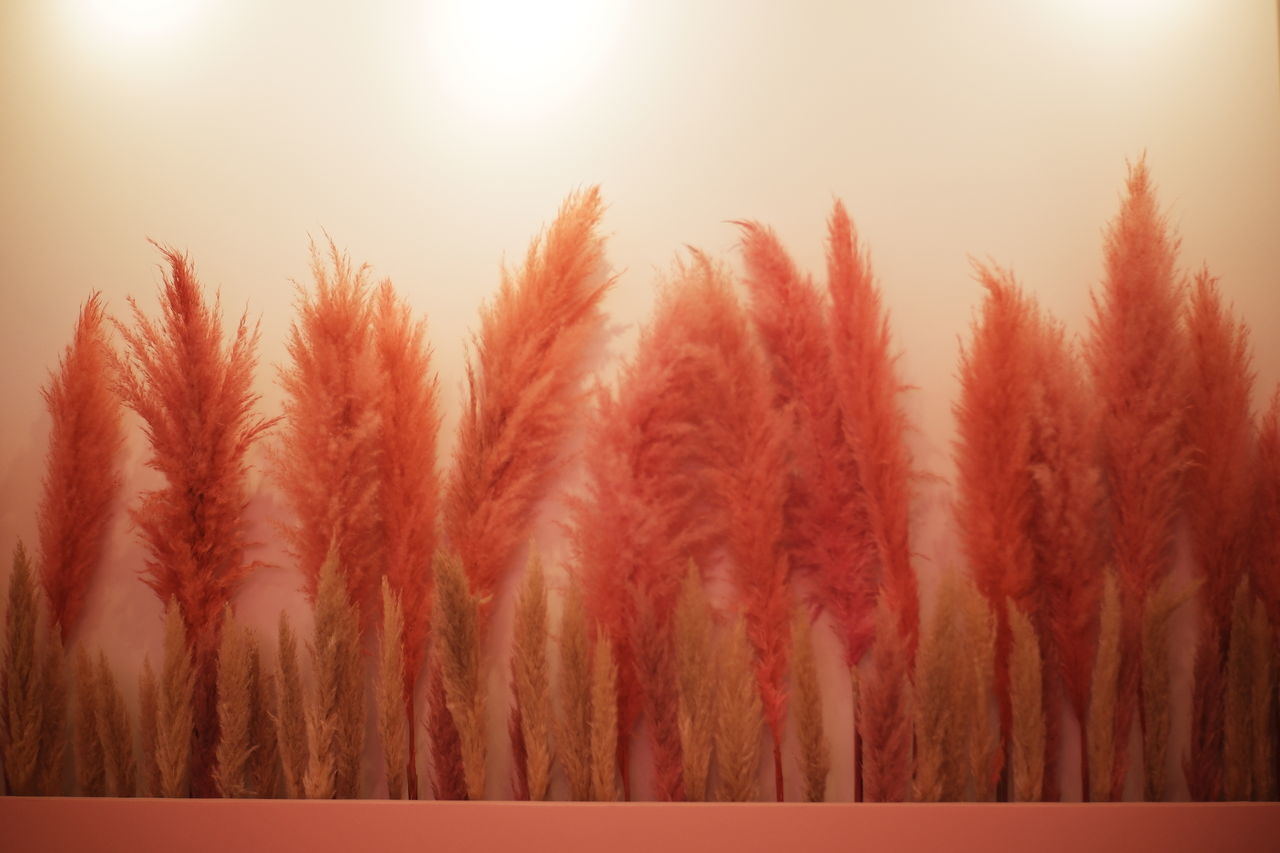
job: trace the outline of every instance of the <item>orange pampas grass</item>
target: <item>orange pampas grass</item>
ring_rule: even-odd
[[[98,672],[87,652],[81,647],[76,659],[75,680],[76,711],[74,720],[75,762],[76,778],[79,796],[106,796],[107,792],[106,767],[102,741],[97,727],[101,697],[101,683]]]
[[[1131,167],[1125,200],[1106,237],[1106,277],[1093,298],[1092,336],[1087,355],[1102,403],[1103,473],[1112,504],[1111,547],[1120,586],[1122,613],[1119,682],[1115,707],[1115,757],[1109,794],[1118,799],[1126,778],[1128,746],[1140,690],[1142,604],[1169,569],[1174,526],[1186,453],[1180,437],[1186,400],[1186,343],[1181,323],[1182,290],[1175,275],[1176,238],[1171,237],[1157,207],[1145,161]]]
[[[560,714],[557,729],[558,756],[568,782],[570,799],[578,802],[591,799],[591,650],[588,637],[585,605],[578,585],[572,582],[565,597],[559,632],[559,654]],[[616,699],[610,697],[610,705],[616,705]]]
[[[372,317],[368,294],[367,267],[355,268],[330,240],[327,259],[312,245],[313,291],[300,290],[297,314],[286,345],[293,364],[278,374],[285,393],[283,430],[274,452],[276,478],[297,521],[284,532],[302,573],[308,598],[316,599],[320,571],[333,548],[345,579],[347,594],[360,610],[362,628],[374,624],[380,543],[377,496],[378,458],[377,370],[372,344]]]
[[[404,623],[402,640],[403,698],[407,736],[405,773],[410,800],[418,797],[415,694],[424,659],[430,622],[431,560],[434,553],[438,492],[436,465],[436,441],[440,423],[438,382],[431,370],[431,353],[426,343],[425,323],[412,321],[408,307],[397,299],[389,282],[384,282],[377,291],[373,312],[373,335],[380,371],[380,500],[385,574],[399,600]]]
[[[962,756],[969,734],[964,726],[970,718],[969,708],[974,704],[965,694],[975,679],[970,674],[972,666],[964,659],[974,652],[963,642],[966,638],[961,607],[961,579],[956,571],[948,571],[941,579],[934,611],[919,644],[915,672],[915,772],[913,780],[913,799],[918,802],[958,801],[964,799],[967,782],[967,763]]]
[[[523,780],[518,780],[527,800],[540,801],[547,799],[552,764],[550,680],[547,657],[547,593],[541,562],[536,553],[531,558],[516,606],[512,655],[513,733],[519,732],[519,742],[523,749],[523,767],[517,764],[517,773],[523,772]]]
[[[305,708],[295,635],[283,610],[279,618],[278,641],[279,702],[275,720],[275,731],[286,797],[297,799],[305,796],[304,779],[309,758],[307,742]]]
[[[830,769],[829,743],[824,730],[822,701],[808,617],[799,611],[794,618],[792,632],[794,640],[792,668],[795,698],[793,704],[795,727],[800,754],[799,762],[804,782],[805,799],[809,802],[825,802],[827,776]]]
[[[1244,801],[1252,798],[1254,733],[1253,719],[1252,672],[1253,668],[1251,630],[1253,596],[1246,579],[1239,583],[1234,593],[1227,642],[1226,667],[1221,680],[1223,692],[1221,699],[1222,707],[1221,798],[1232,801]]]
[[[758,795],[758,771],[762,722],[762,706],[759,687],[752,675],[753,650],[748,638],[745,620],[737,615],[721,639],[718,664],[717,722],[715,742],[717,761],[717,800],[731,802],[748,802],[756,800]]]
[[[225,613],[218,669],[218,694],[219,740],[217,751],[217,768],[215,776],[221,796],[242,798],[255,794],[250,774],[250,762],[253,751],[258,748],[253,742],[253,642],[250,630],[236,624],[228,607]]]
[[[1250,565],[1251,582],[1266,609],[1271,624],[1280,630],[1280,386],[1278,386],[1258,427],[1253,528],[1255,550]]]
[[[72,340],[42,393],[52,421],[42,497],[37,514],[41,556],[41,580],[52,617],[65,642],[77,626],[88,587],[102,557],[106,529],[120,489],[119,457],[123,439],[120,401],[111,388],[112,355],[100,295],[95,293],[82,306]]]
[[[882,597],[877,616],[877,632],[870,673],[862,685],[859,710],[860,730],[863,742],[863,766],[865,799],[870,802],[903,802],[909,798],[912,772],[912,714],[911,685],[904,638],[900,635],[900,622],[886,595]]]
[[[258,332],[242,317],[231,340],[224,341],[219,304],[207,305],[189,259],[173,249],[160,248],[168,267],[161,289],[162,316],[158,322],[146,317],[131,298],[134,328],[118,325],[126,350],[117,363],[117,389],[125,404],[141,417],[153,452],[147,464],[164,476],[164,487],[144,494],[132,514],[148,553],[145,580],[162,601],[177,599],[193,654],[197,680],[194,709],[193,783],[196,794],[214,794],[212,774],[217,741],[216,666],[222,609],[253,566],[244,559],[247,453],[273,422],[254,417],[252,383]]]
[[[1223,306],[1215,279],[1202,269],[1191,292],[1187,320],[1191,358],[1190,403],[1186,411],[1185,429],[1191,456],[1185,483],[1186,506],[1196,567],[1202,580],[1200,634],[1196,652],[1190,751],[1187,767],[1188,786],[1194,800],[1215,800],[1221,796],[1223,782],[1224,680],[1234,592],[1245,567],[1252,510],[1253,486],[1253,418],[1250,410],[1253,380],[1247,330],[1244,324],[1233,320]]]
[[[966,723],[961,729],[967,741],[965,752],[968,775],[972,782],[974,800],[980,802],[994,801],[1003,761],[998,714],[992,719],[997,621],[989,601],[967,578],[961,585],[962,594],[960,606],[965,654],[960,662],[962,675],[957,681],[957,703]]]
[[[1255,800],[1271,801],[1276,799],[1276,769],[1275,765],[1276,733],[1274,722],[1276,695],[1276,648],[1272,627],[1262,601],[1255,599],[1250,620],[1250,638],[1252,734],[1252,792]]]
[[[1009,763],[1012,780],[1012,802],[1037,802],[1042,801],[1045,781],[1046,724],[1042,691],[1043,681],[1039,642],[1030,618],[1010,601],[1006,601],[1011,638],[1009,666],[1010,671],[1011,729]]]
[[[158,796],[174,798],[187,796],[190,790],[191,758],[193,735],[193,702],[196,675],[190,650],[186,642],[183,620],[176,598],[166,603],[164,634],[164,665],[159,691],[159,705],[157,715],[157,742],[155,754],[159,781]]]
[[[0,661],[0,756],[3,760],[5,791],[11,795],[28,796],[38,794],[43,729],[44,672],[40,653],[38,608],[39,602],[29,560],[20,541],[15,548],[12,571],[9,577],[3,655]]]
[[[1115,741],[1115,717],[1119,679],[1122,633],[1122,610],[1118,581],[1112,572],[1108,571],[1105,577],[1099,621],[1099,633],[1090,693],[1090,703],[1087,723],[1088,765],[1082,772],[1087,770],[1092,798],[1098,801],[1108,801],[1119,797],[1113,795],[1112,781],[1117,751]]]
[[[140,794],[145,797],[160,797],[160,779],[156,753],[158,742],[158,690],[154,672],[148,659],[144,659],[139,681],[139,723],[141,766],[140,770],[141,784]]]
[[[114,797],[132,797],[136,795],[136,762],[134,757],[132,731],[123,695],[117,684],[104,653],[100,651],[97,662],[96,728],[105,780],[104,794]]]
[[[1145,800],[1160,801],[1167,797],[1166,766],[1171,719],[1169,623],[1177,609],[1195,595],[1198,584],[1179,593],[1172,576],[1167,576],[1145,601],[1142,642],[1142,704],[1145,721],[1143,736]]]
[[[715,723],[715,641],[713,635],[713,617],[696,563],[690,562],[676,605],[675,622],[675,663],[678,682],[678,724],[680,737],[684,796],[691,801],[707,800]]]
[[[434,636],[442,677],[446,706],[457,732],[468,800],[484,799],[486,754],[485,699],[486,692],[481,670],[481,647],[479,623],[480,602],[470,589],[460,560],[451,555],[441,555],[435,562]]]
[[[384,576],[382,583],[383,625],[380,644],[381,649],[376,693],[377,697],[379,734],[386,772],[388,799],[400,799],[405,789],[407,740],[404,700],[404,686],[403,645],[404,623],[399,598],[391,589],[388,579]]]
[[[439,650],[437,647],[428,658],[427,693],[427,728],[431,754],[431,779],[434,798],[438,800],[464,800],[467,794],[465,771],[463,764],[459,734],[449,711]]]
[[[618,706],[616,700],[618,694],[617,667],[612,657],[608,638],[599,631],[593,644],[591,679],[591,715],[590,738],[592,799],[608,803],[618,800]]]
[[[528,537],[537,507],[563,463],[562,447],[577,415],[585,349],[600,332],[603,318],[598,305],[612,281],[603,278],[603,239],[596,233],[603,207],[597,188],[569,196],[543,239],[533,241],[521,269],[513,276],[505,274],[495,301],[483,310],[473,358],[468,366],[467,393],[443,509],[444,525],[450,547],[459,554],[472,592],[486,613],[500,582]]]

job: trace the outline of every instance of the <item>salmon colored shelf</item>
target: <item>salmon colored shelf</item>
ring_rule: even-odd
[[[996,850],[1075,851],[1131,853],[1138,851],[1274,851],[1280,843],[1280,804],[942,805],[778,805],[510,803],[231,801],[0,798],[0,849],[12,853],[77,851],[220,851],[304,851],[310,853],[377,851],[531,850],[682,853],[686,851],[930,851],[989,853]]]

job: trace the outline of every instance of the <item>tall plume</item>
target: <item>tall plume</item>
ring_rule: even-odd
[[[106,795],[116,797],[132,797],[136,795],[136,764],[131,724],[124,698],[104,653],[100,651],[97,661],[97,694],[95,708],[95,721],[104,774]]]
[[[74,728],[76,781],[79,795],[89,797],[107,795],[107,771],[102,739],[98,729],[99,706],[102,701],[102,685],[98,671],[87,651],[81,648],[77,654],[75,668],[75,709]]]
[[[250,764],[253,751],[257,748],[253,742],[253,715],[252,698],[254,673],[252,664],[253,646],[252,634],[248,628],[236,624],[228,606],[225,612],[218,671],[218,699],[219,735],[216,778],[221,796],[240,798],[255,795],[254,784],[250,777]]]
[[[559,635],[559,679],[560,707],[556,736],[559,761],[568,782],[570,799],[574,801],[591,800],[591,671],[592,663],[585,605],[579,586],[571,582],[565,597]],[[616,706],[616,699],[611,697],[610,704]]]
[[[471,801],[484,799],[486,751],[486,693],[481,670],[481,644],[479,632],[479,600],[470,589],[462,566],[456,557],[447,555],[437,558],[435,566],[434,633],[447,709],[458,735],[467,796]]]
[[[609,642],[603,632],[598,632],[592,648],[590,749],[591,753],[591,781],[592,799],[604,802],[616,801],[619,797],[618,778],[618,706],[615,700],[617,693],[617,666],[613,660]]]
[[[1172,720],[1169,623],[1177,610],[1194,596],[1199,583],[1186,590],[1179,591],[1173,576],[1166,576],[1145,602],[1142,641],[1142,705],[1146,722],[1143,733],[1144,773],[1144,792],[1146,801],[1161,801],[1168,797],[1166,767]]]
[[[517,601],[511,662],[514,711],[518,711],[518,725],[524,750],[524,789],[531,801],[547,800],[552,766],[552,726],[551,689],[547,655],[548,628],[547,619],[547,591],[540,559],[535,553],[531,558]]]
[[[305,705],[298,657],[296,637],[283,610],[279,618],[278,637],[278,673],[279,695],[278,708],[275,719],[275,730],[286,797],[296,799],[305,797],[304,780],[309,758],[306,728]]]
[[[822,698],[814,654],[810,621],[802,610],[795,615],[792,631],[794,640],[792,669],[794,689],[793,715],[799,749],[799,763],[804,783],[804,799],[809,802],[825,802],[827,777],[830,769],[830,749],[823,722]]]
[[[686,799],[692,801],[708,800],[710,771],[715,727],[715,640],[713,634],[713,618],[700,573],[691,560],[676,603],[675,622],[675,661],[678,684],[678,718],[683,776],[683,791]]]
[[[388,579],[384,576],[382,583],[383,626],[380,641],[380,652],[377,689],[379,737],[386,771],[388,799],[400,799],[405,790],[407,747],[407,735],[404,702],[405,686],[404,682],[403,647],[404,621],[399,598],[391,589]]]
[[[216,693],[217,658],[222,609],[254,565],[245,561],[248,450],[274,423],[254,416],[258,396],[252,390],[258,332],[243,315],[230,339],[224,338],[220,305],[206,303],[189,258],[173,249],[159,247],[167,266],[160,291],[161,318],[148,318],[131,298],[133,326],[116,325],[126,345],[117,363],[116,389],[125,404],[141,417],[152,452],[147,465],[163,475],[164,485],[142,495],[132,514],[147,552],[144,579],[162,601],[177,600],[197,674],[194,698],[193,787],[196,794],[214,794],[213,773],[217,734]]]
[[[1119,582],[1122,618],[1119,679],[1115,707],[1115,751],[1110,796],[1118,799],[1126,777],[1128,747],[1140,692],[1142,603],[1169,570],[1175,518],[1179,505],[1181,476],[1188,456],[1180,437],[1186,400],[1186,341],[1181,322],[1183,290],[1174,272],[1178,241],[1169,234],[1165,219],[1159,214],[1145,161],[1130,168],[1126,196],[1108,231],[1105,246],[1105,275],[1100,289],[1093,294],[1092,336],[1086,351],[1102,406],[1101,426],[1103,479],[1111,500],[1110,550]]]
[[[140,772],[140,795],[146,797],[157,797],[161,795],[159,768],[157,762],[159,693],[154,671],[148,658],[145,657],[139,679],[139,723],[141,763]]]
[[[57,641],[52,636],[46,641],[41,635],[45,626],[39,617],[40,599],[25,548],[19,540],[15,548],[11,572],[8,582],[4,640],[0,661],[0,758],[3,762],[5,789],[11,795],[31,796],[43,793],[41,775],[47,763],[55,760],[61,765],[60,751],[56,758],[50,752],[59,733],[46,727],[45,715],[61,713],[62,709],[45,705],[54,675],[45,664],[44,643]]]
[[[1043,682],[1039,642],[1029,616],[1010,601],[1006,603],[1011,634],[1010,669],[1010,691],[1012,712],[1009,763],[1012,780],[1012,800],[1020,802],[1037,802],[1042,800],[1045,782],[1046,723],[1042,692]]]
[[[1116,707],[1121,663],[1122,611],[1118,581],[1113,573],[1109,571],[1105,577],[1099,622],[1099,635],[1090,694],[1089,714],[1087,724],[1088,766],[1081,771],[1089,774],[1089,788],[1093,799],[1100,801],[1116,799],[1111,782],[1115,774],[1116,748]]]
[[[904,802],[910,796],[912,771],[912,696],[907,654],[898,616],[886,592],[878,609],[876,638],[871,669],[861,689],[859,713],[864,749],[863,765],[865,798],[870,802]]]
[[[752,676],[753,651],[747,633],[745,620],[737,615],[721,639],[718,656],[716,748],[717,764],[717,800],[731,802],[749,802],[757,799],[759,754],[762,729],[762,706],[759,689]]]
[[[164,663],[159,692],[159,705],[157,713],[157,739],[155,757],[159,782],[158,796],[173,798],[186,797],[190,792],[191,762],[196,674],[190,649],[186,642],[179,602],[172,598],[166,605],[164,632]]]
[[[972,716],[967,710],[974,704],[965,694],[974,680],[963,658],[971,653],[966,643],[965,626],[963,622],[961,580],[958,572],[948,571],[941,580],[933,613],[919,644],[915,672],[915,771],[913,779],[913,800],[920,802],[958,801],[964,799],[968,778],[967,757],[962,754],[969,736],[966,725]]]
[[[1216,280],[1204,269],[1197,275],[1186,314],[1191,355],[1190,403],[1186,410],[1185,430],[1191,455],[1185,481],[1185,502],[1196,569],[1202,581],[1199,638],[1196,653],[1188,782],[1194,800],[1219,800],[1223,782],[1224,685],[1233,597],[1247,561],[1253,497],[1253,418],[1250,410],[1254,378],[1246,326],[1232,319],[1222,302]]]
[[[119,459],[123,438],[120,400],[112,389],[112,354],[100,294],[94,293],[82,306],[71,342],[42,392],[52,422],[42,495],[37,514],[41,557],[40,566],[41,581],[53,621],[59,627],[64,643],[77,627],[87,591],[102,559],[106,532],[120,489]]]

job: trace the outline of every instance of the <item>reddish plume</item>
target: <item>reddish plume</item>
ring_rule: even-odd
[[[1093,294],[1092,336],[1086,353],[1102,408],[1100,426],[1103,480],[1111,505],[1109,552],[1120,582],[1121,612],[1120,666],[1115,718],[1116,759],[1113,764],[1112,799],[1120,798],[1127,773],[1130,736],[1139,701],[1143,603],[1170,569],[1175,520],[1181,495],[1180,481],[1187,455],[1180,435],[1186,404],[1186,342],[1182,325],[1183,290],[1175,274],[1177,243],[1158,210],[1145,162],[1141,161],[1131,169],[1121,210],[1109,226],[1105,247],[1105,274],[1100,290]]]
[[[131,512],[148,555],[143,578],[162,601],[177,600],[196,667],[192,790],[199,795],[214,794],[212,775],[217,737],[216,674],[222,612],[237,587],[254,567],[244,557],[247,455],[251,445],[275,423],[253,415],[258,396],[251,391],[258,333],[243,315],[231,340],[224,342],[219,303],[206,304],[188,257],[157,244],[168,266],[160,292],[162,315],[158,322],[148,318],[131,298],[134,327],[116,324],[126,346],[117,361],[117,390],[124,403],[141,417],[152,452],[147,465],[164,476],[163,487],[143,494]]]
[[[65,644],[78,624],[87,591],[102,559],[105,535],[120,489],[119,459],[123,438],[120,401],[112,387],[112,353],[99,293],[94,293],[82,306],[72,340],[42,392],[51,420],[42,496],[37,515],[41,555],[40,566],[41,581],[53,620],[58,624]]]
[[[312,245],[313,290],[299,289],[297,312],[286,346],[293,364],[280,370],[279,378],[284,391],[284,429],[274,453],[276,479],[295,516],[295,525],[285,528],[286,539],[302,573],[306,594],[314,600],[320,571],[332,547],[345,578],[348,594],[360,608],[363,629],[376,622],[382,540],[379,522],[379,381],[366,267],[355,268],[330,239],[326,257]],[[405,601],[405,619],[410,619],[409,602]]]
[[[581,383],[587,349],[599,335],[604,318],[598,306],[613,280],[605,278],[603,240],[597,233],[603,205],[596,187],[569,196],[545,236],[532,242],[522,268],[513,276],[504,272],[501,287],[493,303],[481,310],[481,326],[467,370],[467,391],[442,512],[448,544],[463,561],[472,592],[482,601],[482,614],[486,613],[501,580],[528,541],[538,506],[564,464],[563,443],[580,415]]]
[[[426,725],[431,756],[431,780],[434,799],[439,800],[465,800],[467,796],[465,773],[461,752],[460,737],[448,707],[442,671],[438,658],[434,655],[428,658],[427,673],[427,716]]]
[[[899,398],[905,387],[897,375],[896,357],[892,355],[889,322],[867,258],[860,246],[842,202],[836,202],[828,225],[828,287],[832,302],[832,358],[845,437],[853,456],[869,542],[879,563],[880,595],[896,616],[905,648],[907,673],[912,672],[919,631],[918,583],[911,562],[908,533],[911,469],[911,457],[905,441],[909,424]]]
[[[431,352],[427,344],[425,323],[413,321],[408,306],[398,299],[390,282],[383,282],[376,293],[373,314],[373,338],[381,379],[379,440],[380,486],[384,571],[403,608],[403,662],[404,696],[409,735],[407,776],[410,800],[417,798],[415,689],[422,669],[430,623],[432,573],[439,485],[436,469],[436,445],[440,422],[438,381],[431,368]]]
[[[1028,413],[1031,425],[1030,465],[1034,499],[1029,533],[1035,553],[1039,616],[1033,620],[1040,639],[1046,731],[1044,783],[1044,799],[1058,799],[1056,767],[1059,703],[1065,697],[1081,733],[1081,767],[1088,767],[1085,735],[1103,584],[1102,540],[1103,500],[1098,462],[1098,409],[1079,357],[1067,341],[1062,326],[1045,318],[1040,325],[1034,364],[1036,374]]]
[[[865,797],[868,802],[904,802],[909,798],[912,776],[913,713],[909,664],[899,617],[890,607],[890,599],[886,594],[878,609],[877,632],[870,670],[862,688],[859,715],[864,752],[863,761]]]
[[[1027,533],[1034,505],[1034,484],[1031,471],[1032,430],[1028,412],[1033,400],[1036,338],[1039,320],[1036,310],[1008,272],[979,265],[975,272],[986,290],[981,319],[974,324],[971,343],[961,352],[960,399],[954,407],[958,436],[954,449],[958,476],[957,523],[976,586],[991,603],[996,619],[994,681],[1000,714],[1002,743],[1008,740],[1011,715],[1008,666],[1011,638],[1004,598],[1011,598],[1031,614],[1037,611],[1029,605],[1034,592],[1035,555]]]
[[[1191,796],[1197,800],[1219,800],[1223,792],[1223,748],[1227,659],[1233,600],[1244,569],[1253,510],[1253,418],[1250,410],[1254,377],[1246,325],[1232,319],[1222,303],[1215,279],[1202,269],[1191,292],[1187,315],[1188,340],[1191,354],[1190,397],[1184,429],[1191,455],[1185,478],[1185,500],[1195,566],[1200,578],[1200,629],[1196,654],[1190,749],[1185,767]]]
[[[792,416],[790,446],[792,471],[786,508],[787,538],[794,570],[811,578],[815,605],[830,612],[843,646],[846,665],[855,667],[872,643],[878,578],[857,465],[843,426],[827,304],[809,277],[801,275],[772,230],[755,223],[739,223],[744,231],[741,243],[750,298],[749,314],[770,362],[777,407],[787,410]]]
[[[1251,585],[1266,607],[1273,630],[1280,632],[1280,386],[1277,387],[1269,406],[1259,425],[1252,541],[1255,549],[1251,565]]]

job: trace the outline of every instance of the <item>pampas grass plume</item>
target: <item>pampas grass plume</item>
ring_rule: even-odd
[[[619,800],[617,752],[618,736],[617,668],[613,659],[607,634],[599,630],[593,645],[591,679],[591,722],[590,731],[592,799],[603,802],[612,802]]]
[[[830,746],[824,729],[822,699],[812,641],[810,619],[803,610],[798,610],[793,621],[792,635],[794,639],[792,655],[792,673],[794,690],[793,715],[799,748],[798,761],[804,783],[804,799],[809,802],[825,802],[827,778],[830,770]]]
[[[1253,798],[1253,755],[1255,748],[1253,710],[1252,610],[1253,594],[1245,578],[1237,586],[1233,602],[1224,677],[1222,760],[1222,791],[1224,799],[1231,801],[1245,801]]]
[[[1169,628],[1172,617],[1180,607],[1192,598],[1200,587],[1199,582],[1180,590],[1172,576],[1166,576],[1144,604],[1142,647],[1142,694],[1145,724],[1143,728],[1144,792],[1146,801],[1161,801],[1168,797],[1166,768],[1172,711]]]
[[[1118,578],[1109,570],[1105,577],[1100,617],[1098,645],[1094,668],[1087,727],[1089,788],[1094,801],[1107,801],[1113,799],[1112,777],[1115,771],[1116,737],[1115,720],[1121,649],[1121,606]]]
[[[321,569],[315,605],[314,636],[310,647],[315,685],[306,709],[309,760],[304,782],[307,797],[313,799],[337,798],[350,799],[358,797],[360,792],[360,761],[363,753],[365,722],[365,689],[360,642],[360,612],[356,603],[349,597],[347,581],[340,572],[337,551],[333,549]]]
[[[33,795],[37,793],[42,733],[42,670],[38,644],[38,601],[29,559],[20,540],[15,548],[11,573],[9,577],[2,668],[0,672],[0,749],[8,794]]]
[[[965,693],[973,679],[970,673],[971,667],[965,659],[970,652],[964,642],[965,636],[960,609],[961,581],[957,572],[949,571],[941,579],[933,613],[919,644],[915,670],[915,766],[912,799],[918,802],[956,801],[965,798],[967,762],[961,760],[961,752],[968,747],[964,725],[969,719],[968,709],[972,704]]]
[[[105,795],[116,797],[132,797],[136,795],[136,767],[132,730],[124,698],[104,653],[100,651],[97,661],[96,720],[97,735],[101,751],[105,782]]]
[[[1276,681],[1276,647],[1271,625],[1263,601],[1254,600],[1249,627],[1251,673],[1250,693],[1252,721],[1252,792],[1255,800],[1272,801],[1276,799],[1277,789],[1275,754],[1276,747],[1275,704],[1277,700]]]
[[[721,640],[718,657],[718,693],[716,703],[717,722],[715,741],[717,768],[716,799],[723,802],[749,802],[758,799],[758,779],[763,713],[759,690],[752,673],[752,653],[744,617],[736,616]]]
[[[154,671],[148,658],[144,658],[139,680],[139,725],[140,747],[140,795],[146,797],[159,797],[161,789],[157,758],[159,701],[158,687]]]
[[[159,693],[159,704],[157,716],[157,743],[155,753],[159,779],[159,797],[186,797],[189,793],[194,719],[193,706],[196,675],[190,650],[186,643],[184,625],[177,600],[170,599],[165,610],[164,641],[164,664]]]
[[[280,615],[278,627],[278,666],[279,702],[274,722],[285,792],[288,797],[296,799],[304,797],[303,780],[309,760],[306,728],[305,705],[298,658],[296,637],[283,610]]]
[[[468,798],[474,800],[484,799],[486,748],[485,686],[481,677],[479,622],[479,600],[471,593],[461,561],[451,554],[442,554],[436,559],[433,621],[447,707],[459,737]]]
[[[547,657],[548,626],[547,619],[547,592],[541,560],[534,551],[531,557],[516,605],[511,665],[514,700],[519,711],[519,725],[525,756],[525,787],[529,799],[535,801],[546,800],[549,790],[553,755],[551,689]]]
[[[900,633],[900,623],[887,598],[882,599],[877,618],[877,635],[869,674],[861,686],[859,713],[863,747],[863,782],[867,802],[904,802],[909,796],[912,771],[912,703],[910,677],[904,639]]]
[[[992,705],[995,694],[994,664],[996,644],[997,622],[988,600],[973,583],[967,580],[962,583],[961,610],[965,654],[960,663],[963,674],[963,710],[967,723],[962,736],[967,743],[966,763],[975,801],[989,802],[995,799],[998,780],[1004,763],[1004,756],[998,718],[992,720]]]
[[[76,687],[76,712],[74,724],[76,778],[80,796],[105,796],[107,792],[106,760],[101,736],[98,729],[99,705],[102,700],[99,672],[87,651],[81,648],[77,655],[75,671]]]
[[[1045,780],[1046,725],[1042,691],[1042,663],[1037,635],[1028,615],[1010,600],[1006,602],[1011,633],[1010,672],[1010,686],[1012,717],[1009,763],[1012,779],[1012,799],[1019,802],[1037,802],[1042,800]]]
[[[675,645],[678,688],[678,720],[683,771],[683,792],[688,801],[704,801],[708,799],[708,789],[715,725],[715,641],[713,635],[713,618],[700,573],[691,560],[677,601],[675,617]]]
[[[560,714],[556,732],[559,761],[568,782],[570,799],[576,801],[591,800],[591,701],[592,655],[588,637],[585,604],[580,588],[576,583],[571,583],[565,596],[559,635],[559,658]]]
[[[377,695],[379,735],[386,773],[388,799],[400,799],[404,791],[406,775],[407,735],[404,702],[404,683],[403,642],[404,624],[399,596],[392,591],[388,578],[384,577],[381,585],[383,618],[378,675]]]
[[[249,630],[235,623],[229,605],[225,610],[218,666],[218,702],[219,734],[216,779],[221,797],[242,798],[255,794],[250,776],[250,763],[255,747],[252,738],[252,692],[253,688],[252,641]]]

